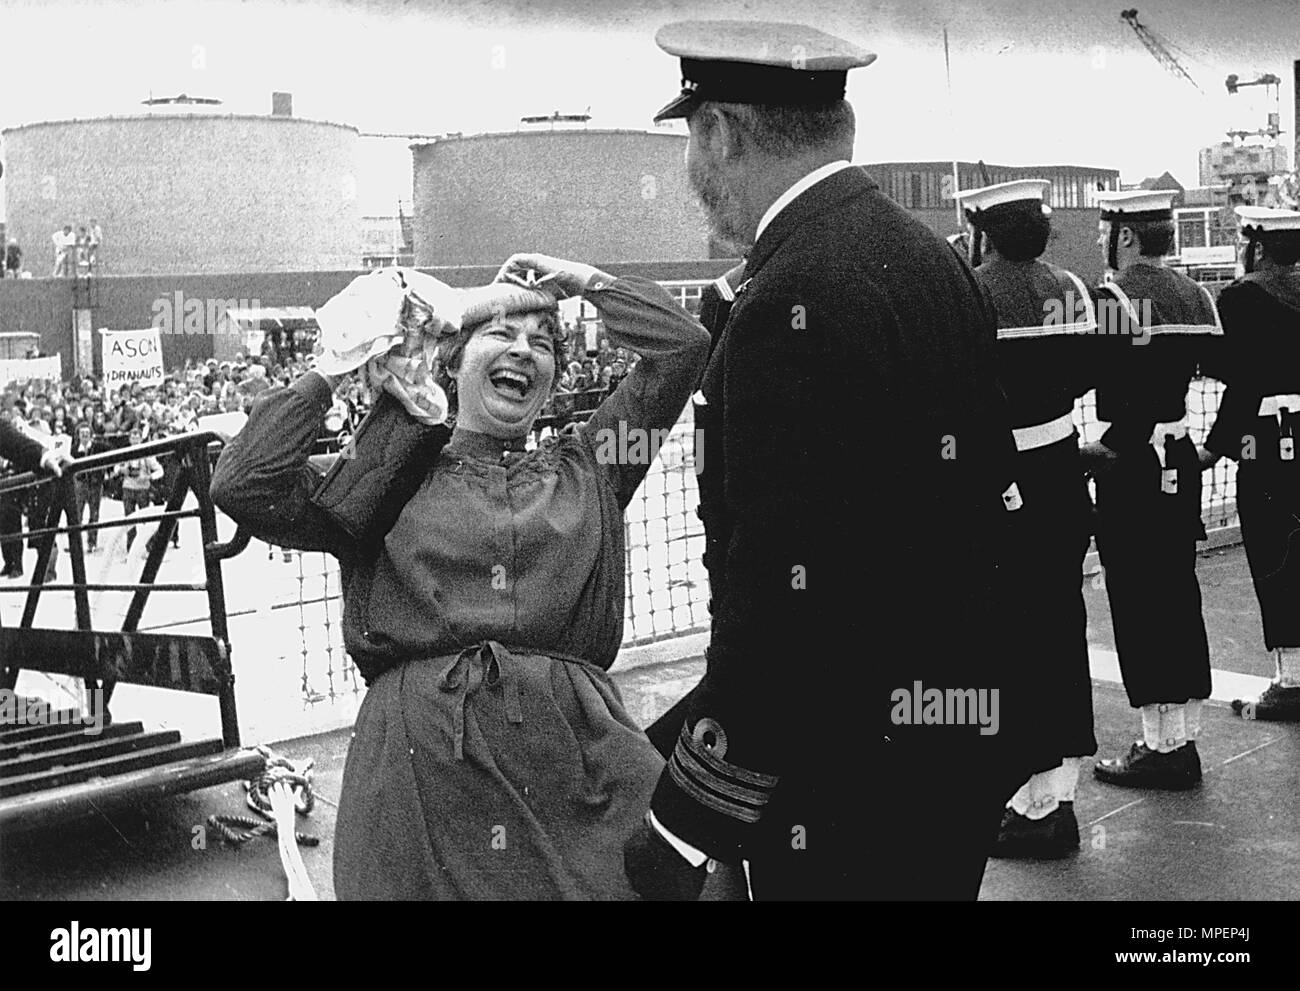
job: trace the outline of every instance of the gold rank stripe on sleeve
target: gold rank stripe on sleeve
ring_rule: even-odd
[[[668,765],[669,774],[680,789],[701,805],[744,823],[758,823],[778,781],[777,777],[749,770],[723,761],[693,737],[684,725]]]

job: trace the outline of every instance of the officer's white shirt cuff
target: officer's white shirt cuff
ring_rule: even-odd
[[[649,817],[652,827],[685,859],[694,867],[698,868],[704,864],[708,858],[707,854],[686,843],[664,827],[651,811]]]

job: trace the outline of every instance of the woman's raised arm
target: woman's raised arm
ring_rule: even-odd
[[[323,476],[308,462],[316,442],[323,430],[324,418],[332,403],[332,381],[312,370],[287,387],[268,391],[255,402],[245,428],[224,447],[214,471],[210,490],[214,503],[239,524],[259,538],[278,546],[348,555],[352,539],[331,519],[310,501]]]
[[[634,351],[641,357],[615,390],[601,404],[583,428],[600,464],[611,471],[621,506],[627,506],[700,381],[709,354],[710,336],[702,325],[653,281],[636,277],[612,279],[597,275],[586,288],[583,296],[597,308],[613,345]]]

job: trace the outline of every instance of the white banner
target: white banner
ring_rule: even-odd
[[[142,386],[160,386],[164,378],[163,360],[161,350],[159,329],[155,327],[143,330],[115,331],[101,329],[103,382],[106,389],[116,390],[125,384],[138,383]]]
[[[15,381],[22,382],[33,380],[48,380],[56,382],[62,382],[61,356],[57,354],[51,356],[31,359],[10,359],[0,360],[0,385]]]

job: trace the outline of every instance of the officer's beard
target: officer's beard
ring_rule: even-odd
[[[738,257],[747,254],[753,243],[753,231],[747,221],[739,199],[728,186],[719,169],[703,156],[692,157],[689,163],[688,176],[692,189],[703,207],[713,237]]]

